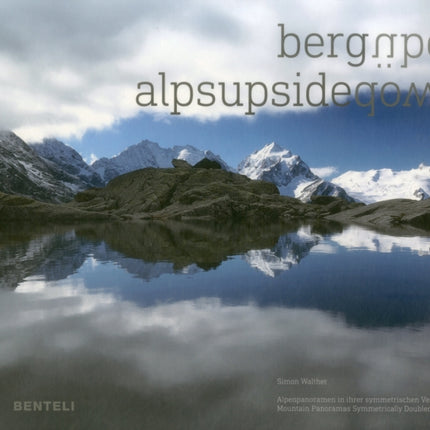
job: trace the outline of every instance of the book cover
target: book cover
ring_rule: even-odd
[[[0,427],[7,429],[385,429],[428,428],[430,409],[430,234],[430,30],[430,8],[424,1],[228,1],[98,1],[2,0],[0,6],[0,361]]]

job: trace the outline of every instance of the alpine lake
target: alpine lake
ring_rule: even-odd
[[[430,236],[371,231],[357,226],[330,224],[265,225],[143,222],[30,228],[10,225],[0,228],[0,372],[1,378],[0,429],[168,429],[429,429],[430,410]]]

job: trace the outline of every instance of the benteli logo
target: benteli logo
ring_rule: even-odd
[[[75,402],[73,401],[51,400],[35,401],[29,400],[24,401],[13,401],[13,411],[16,412],[75,412]]]

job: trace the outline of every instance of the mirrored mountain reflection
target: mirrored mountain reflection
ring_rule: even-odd
[[[355,227],[343,229],[337,223],[307,226],[289,225],[249,226],[245,224],[219,225],[179,223],[146,222],[139,224],[103,224],[78,226],[50,231],[18,231],[13,234],[0,233],[0,286],[12,289],[18,287],[19,291],[31,291],[35,288],[50,288],[55,280],[72,279],[92,295],[102,290],[114,294],[116,300],[133,302],[142,307],[205,298],[215,298],[225,305],[243,305],[251,302],[260,307],[280,307],[317,309],[341,316],[350,324],[362,327],[378,327],[419,325],[430,321],[430,289],[427,284],[430,273],[430,239],[426,237],[391,236]]]
[[[301,260],[307,256],[312,248],[318,244],[322,238],[320,235],[311,232],[311,226],[299,228],[296,232],[285,234],[280,236],[275,246],[267,249],[252,250],[248,251],[244,254],[244,258],[250,266],[256,268],[266,275],[272,277],[278,276],[283,272],[290,269],[294,265],[299,264]]]
[[[182,270],[194,265],[204,270],[216,269],[222,262],[235,255],[242,255],[248,251],[276,247],[280,236],[294,234],[301,225],[297,224],[283,225],[276,224],[261,226],[235,223],[231,224],[188,223],[178,222],[147,222],[139,224],[102,224],[78,229],[76,234],[89,240],[99,242],[104,241],[108,247],[117,251],[128,257],[154,263],[162,261],[172,262],[174,270]]]
[[[77,237],[73,229],[58,226],[53,229],[39,228],[34,229],[20,225],[11,225],[5,230],[0,230],[0,287],[13,289],[27,277],[41,275],[48,281],[63,279],[80,268],[91,251],[92,245],[85,240]]]
[[[240,255],[251,249],[271,247],[276,245],[280,234],[286,231],[295,231],[298,225],[274,225],[262,227],[248,226],[246,224],[218,225],[204,223],[200,225],[181,223],[144,222],[140,224],[99,224],[79,226],[72,228],[61,227],[51,230],[39,228],[34,230],[21,226],[15,226],[5,231],[0,230],[0,283],[2,287],[15,288],[21,281],[29,276],[43,276],[47,281],[63,279],[77,271],[89,256],[100,262],[114,262],[129,273],[147,281],[165,274],[182,273],[190,274],[200,270],[216,269],[224,261],[234,255]]]

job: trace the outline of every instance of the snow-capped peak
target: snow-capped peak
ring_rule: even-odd
[[[0,176],[2,179],[0,185],[0,191],[10,194],[18,194],[34,198],[38,200],[54,202],[69,200],[72,196],[72,192],[65,185],[58,176],[56,171],[51,164],[38,155],[31,147],[20,138],[12,132],[7,130],[2,130],[0,133]]]
[[[239,173],[243,174],[252,179],[261,179],[273,182],[273,174],[276,174],[277,178],[276,185],[281,186],[286,186],[291,180],[291,171],[294,167],[298,167],[302,175],[310,179],[317,178],[312,173],[307,165],[297,155],[293,155],[289,150],[281,147],[274,142],[266,145],[261,149],[251,154],[239,164],[238,169]]]
[[[281,157],[287,157],[285,158],[291,157],[291,152],[288,150],[280,146],[275,142],[271,142],[273,143],[267,144],[261,149],[254,152],[254,154],[258,156],[259,157],[265,157],[269,156],[274,155]]]
[[[5,141],[8,140],[17,138],[17,137],[12,131],[8,130],[0,129],[0,139],[5,140]]]
[[[69,176],[61,178],[74,192],[94,186],[102,186],[103,182],[97,173],[87,164],[76,150],[60,141],[53,138],[45,139],[41,142],[35,143],[31,143],[30,146],[36,153],[46,161],[52,163],[58,169],[60,173]]]
[[[175,146],[172,148],[162,148],[157,143],[146,140],[131,146],[112,158],[102,158],[94,162],[92,166],[103,179],[106,183],[115,177],[132,171],[148,167],[165,168],[173,167],[171,163],[173,159],[181,159],[186,161],[193,165],[205,158],[211,159],[219,162],[225,170],[233,170],[218,156],[207,150],[205,151],[196,148],[190,145],[182,146]]]
[[[260,150],[253,153],[241,162],[238,167],[238,172],[254,180],[259,179],[271,182],[278,186],[280,193],[284,195],[295,197],[303,201],[309,201],[312,195],[321,195],[338,196],[350,201],[352,200],[341,187],[332,184],[323,180],[313,173],[307,164],[297,155],[273,142],[266,145]]]

